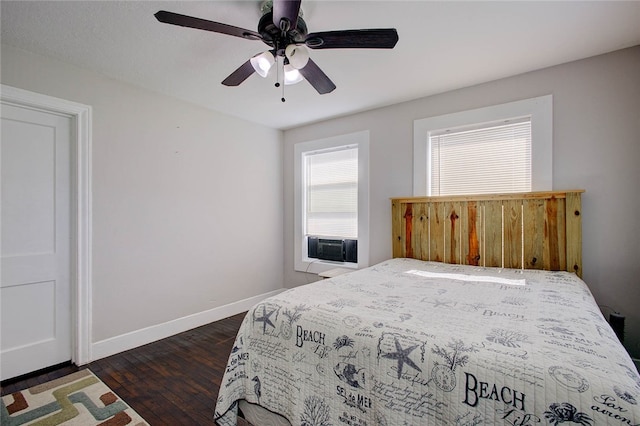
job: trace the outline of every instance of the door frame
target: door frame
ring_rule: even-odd
[[[5,104],[69,116],[72,120],[71,139],[71,185],[70,189],[71,209],[71,257],[71,315],[72,361],[77,365],[83,365],[92,361],[91,346],[92,311],[91,254],[92,249],[91,196],[91,178],[92,110],[90,106],[0,84],[0,101]]]

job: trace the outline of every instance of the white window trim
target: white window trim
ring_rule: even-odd
[[[307,272],[316,274],[338,267],[357,269],[369,266],[369,131],[361,131],[359,132],[306,142],[301,142],[294,145],[294,264],[295,271]],[[338,147],[347,145],[358,145],[358,264],[349,262],[335,262],[309,258],[306,255],[306,240],[302,231],[303,225],[303,178],[302,174],[303,154],[306,152]]]
[[[552,133],[552,94],[539,97],[471,110],[422,119],[414,121],[414,167],[413,196],[431,196],[428,184],[430,163],[429,158],[429,137],[431,132],[440,131],[444,129],[467,126],[479,123],[492,122],[505,119],[530,116],[532,133],[532,191],[549,191],[553,189]]]

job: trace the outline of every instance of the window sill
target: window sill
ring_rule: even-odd
[[[317,275],[324,272],[328,271],[332,269],[341,268],[352,270],[356,270],[359,268],[359,264],[348,262],[329,261],[309,258],[308,257],[294,267],[295,271],[300,272],[308,273]]]
[[[324,272],[319,273],[318,276],[322,279],[326,279],[333,278],[347,273],[354,272],[352,271],[354,270],[341,267],[337,267],[339,268],[334,268]]]

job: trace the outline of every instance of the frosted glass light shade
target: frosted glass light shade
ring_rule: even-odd
[[[305,67],[309,59],[309,54],[307,48],[304,46],[298,46],[294,44],[289,44],[285,50],[285,54],[290,64],[296,69],[301,69]]]
[[[290,85],[298,83],[304,79],[301,73],[295,68],[290,64],[284,66],[284,85]]]
[[[251,64],[258,75],[259,74],[261,77],[266,78],[268,74],[270,69],[275,62],[274,57],[272,53],[267,51],[254,56],[250,60]]]

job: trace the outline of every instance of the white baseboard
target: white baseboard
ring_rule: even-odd
[[[93,343],[91,349],[91,361],[93,361],[144,345],[204,325],[229,317],[248,310],[256,304],[269,297],[279,294],[287,289],[281,289],[235,302],[222,306],[167,322],[128,333]]]

